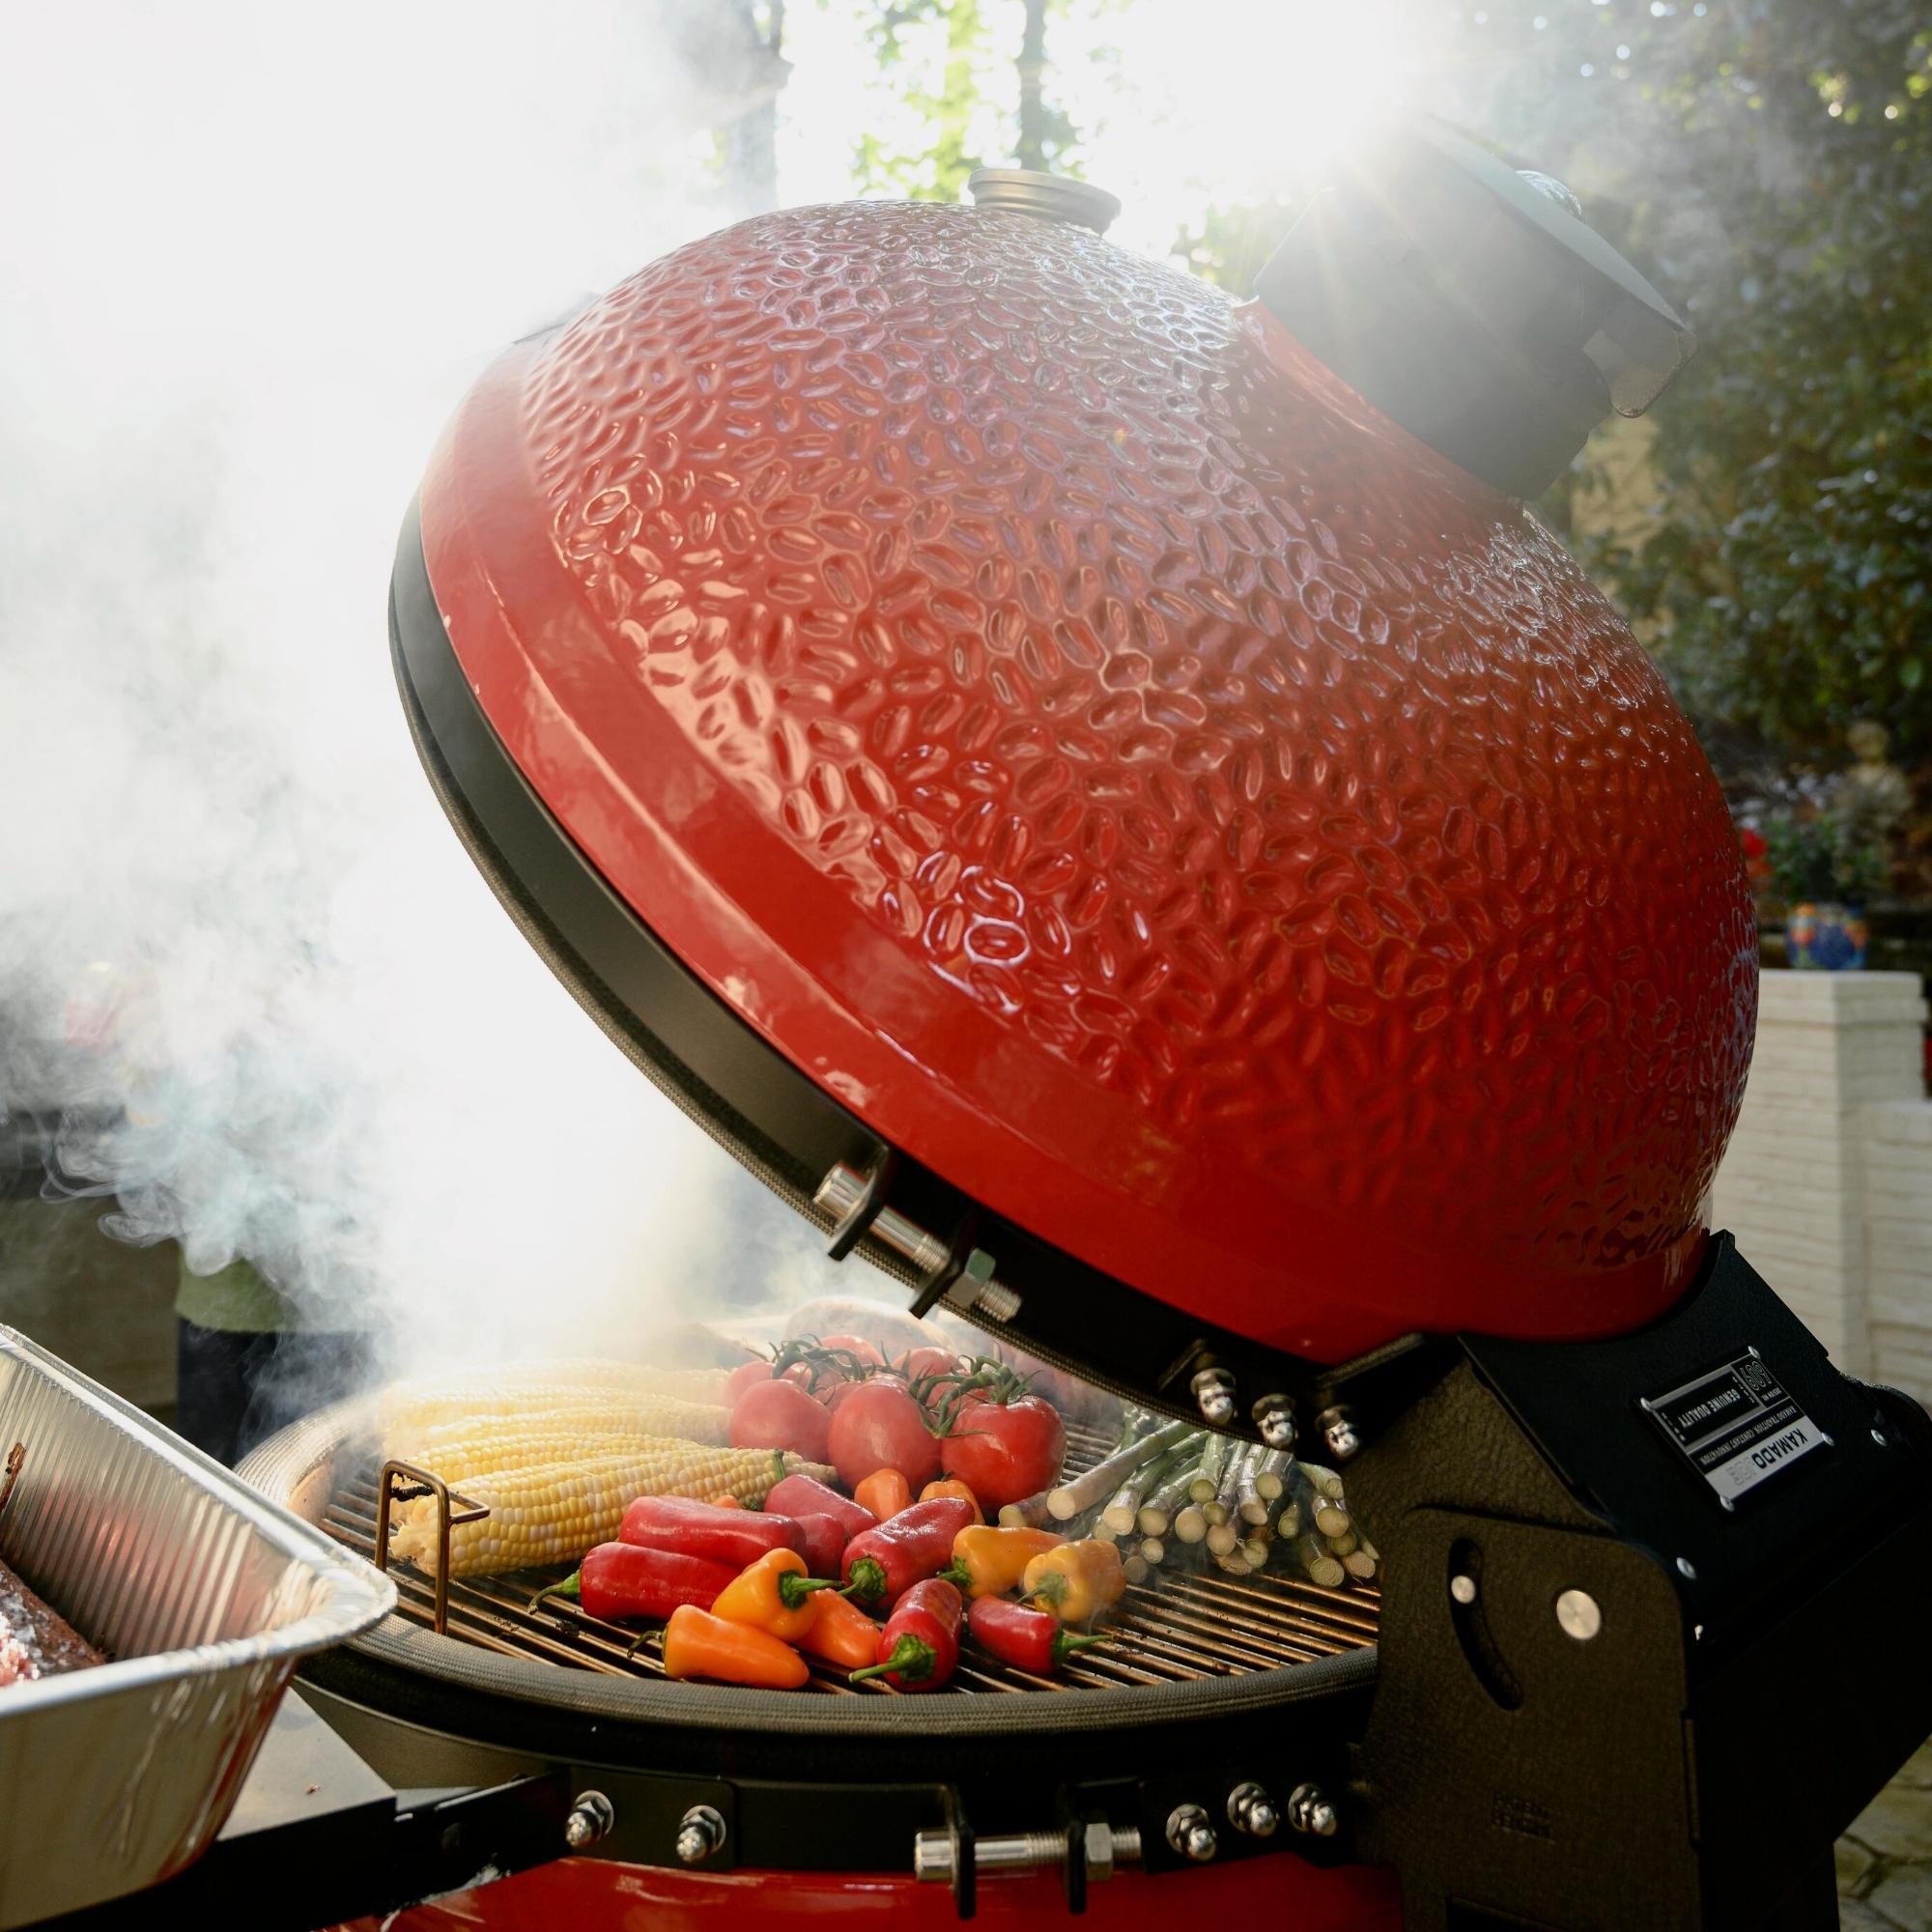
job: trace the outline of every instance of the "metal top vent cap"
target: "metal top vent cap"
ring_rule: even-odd
[[[1696,346],[1690,329],[1656,289],[1580,218],[1576,197],[1547,177],[1521,174],[1437,121],[1422,118],[1373,128],[1309,206],[1256,280],[1256,297],[1310,353],[1395,422],[1475,475],[1514,497],[1533,497],[1563,472],[1604,415],[1642,413],[1669,383]]]
[[[1002,168],[979,168],[970,175],[966,185],[977,207],[1005,210],[1085,226],[1102,235],[1122,210],[1120,198],[1105,190],[1084,182],[1032,170]]]

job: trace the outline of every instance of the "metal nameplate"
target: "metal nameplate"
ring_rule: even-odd
[[[1815,1449],[1833,1444],[1831,1436],[1802,1410],[1753,1349],[1659,1396],[1640,1399],[1640,1406],[1711,1487],[1726,1510],[1734,1507],[1739,1497]]]

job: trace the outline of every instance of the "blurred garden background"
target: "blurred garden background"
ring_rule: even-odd
[[[1783,964],[1790,906],[1833,901],[1865,913],[1871,966],[1932,970],[1932,15],[1911,0],[657,0],[708,122],[692,136],[688,156],[710,179],[719,215],[855,193],[958,199],[975,165],[1019,165],[1090,178],[1126,202],[1113,236],[1245,295],[1270,251],[1378,104],[1426,109],[1576,190],[1589,218],[1687,313],[1703,347],[1650,417],[1609,423],[1537,507],[1597,576],[1666,668],[1731,796],[1758,891],[1768,964]]]

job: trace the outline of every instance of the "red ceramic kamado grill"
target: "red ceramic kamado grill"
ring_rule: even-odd
[[[1340,1463],[1382,1557],[1381,1586],[1338,1605],[1208,1578],[1146,1617],[1148,1667],[921,1698],[733,1692],[624,1671],[480,1595],[441,1634],[397,1621],[308,1671],[309,1693],[385,1776],[420,1785],[560,1779],[581,1857],[425,1910],[405,1925],[727,1925],[830,1911],[919,1922],[1082,1911],[1125,1927],[1195,1913],[1316,1928],[1810,1928],[1835,1924],[1831,1841],[1932,1724],[1921,1639],[1932,1571],[1926,1418],[1899,1395],[1848,1380],[1704,1215],[1752,1043],[1756,939],[1738,844],[1715,781],[1654,665],[1524,502],[1562,471],[1601,415],[1645,408],[1690,350],[1682,324],[1555,189],[1424,125],[1385,131],[1304,217],[1244,303],[1108,243],[1109,196],[1023,172],[977,176],[974,206],[854,204],[760,216],[673,254],[495,364],[449,426],[404,531],[392,589],[395,664],[422,759],[466,845],[529,940],[644,1074],[828,1236],[885,1270],[915,1313],[936,1306],[1143,1404]],[[326,1421],[256,1461],[256,1479],[350,1522]]]

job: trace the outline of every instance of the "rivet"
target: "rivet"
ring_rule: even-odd
[[[1558,1623],[1567,1635],[1579,1642],[1589,1641],[1598,1635],[1602,1627],[1602,1610],[1595,1599],[1582,1589],[1569,1588],[1556,1598],[1555,1610]]]

